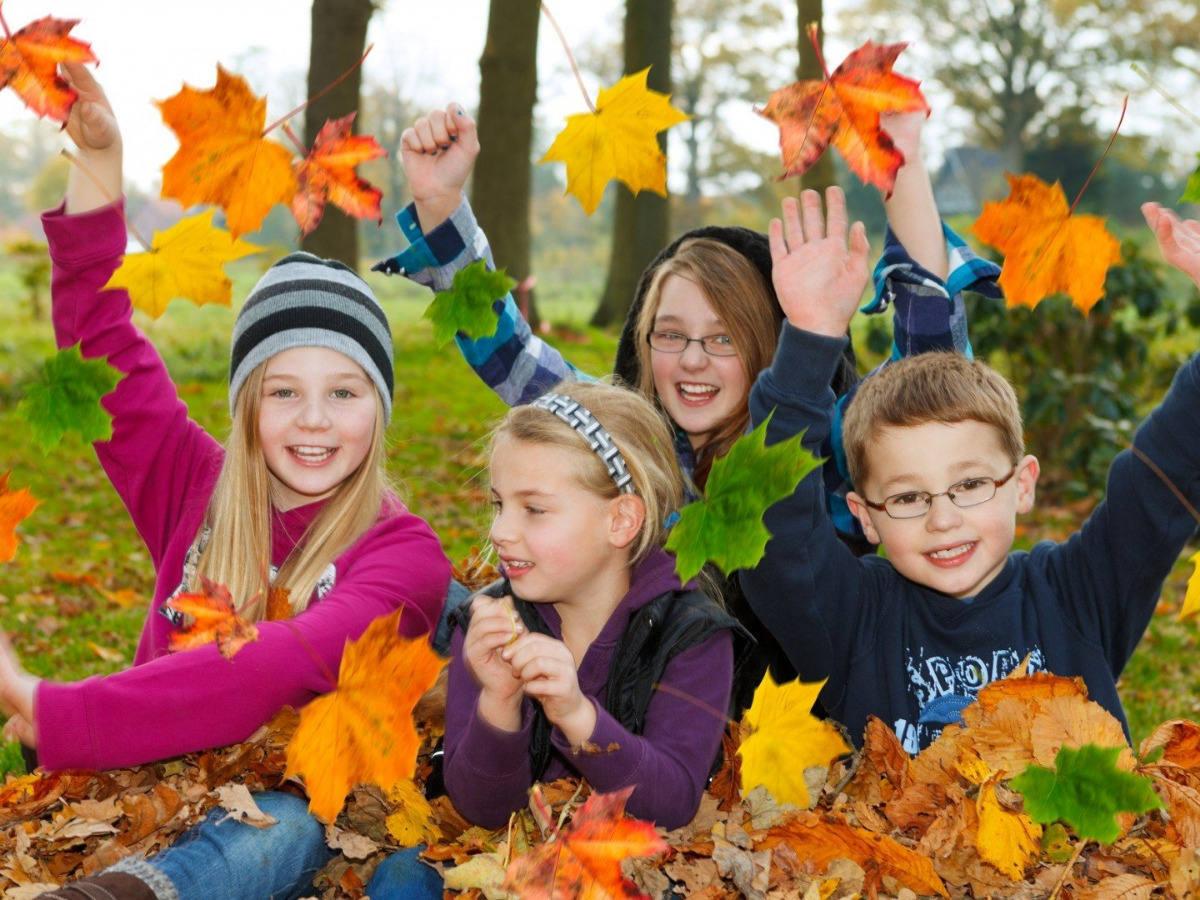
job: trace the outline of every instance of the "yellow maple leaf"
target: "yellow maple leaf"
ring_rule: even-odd
[[[613,86],[600,91],[594,112],[572,115],[540,162],[564,162],[567,166],[567,193],[577,196],[588,216],[596,210],[605,187],[610,180],[619,179],[635,194],[648,189],[666,197],[666,159],[656,139],[657,133],[688,119],[687,115],[670,105],[669,95],[647,89],[648,68],[634,74],[625,76]]]
[[[995,867],[1013,881],[1022,881],[1026,867],[1041,854],[1042,827],[1031,821],[1027,815],[1008,810],[1001,806],[996,795],[996,783],[1000,778],[996,776],[986,782],[980,789],[976,802],[979,823],[975,838],[975,844],[981,858]]]
[[[828,767],[831,761],[850,750],[838,729],[831,722],[813,717],[811,710],[825,682],[806,683],[791,681],[779,686],[768,672],[756,690],[751,707],[746,711],[744,719],[752,731],[739,747],[743,796],[758,785],[764,786],[777,801],[807,808],[812,804],[804,772],[811,767]]]
[[[343,806],[346,795],[358,783],[372,783],[389,792],[404,779],[413,778],[419,741],[411,713],[416,703],[436,679],[446,661],[436,655],[425,637],[409,638],[399,635],[397,628],[402,610],[373,621],[357,641],[348,641],[341,659],[336,689],[302,708],[299,725],[287,748],[287,777],[302,776],[310,801],[310,811],[327,824],[333,821]]]
[[[234,237],[256,230],[276,203],[289,204],[299,187],[292,167],[292,155],[283,145],[264,138],[266,100],[253,94],[245,80],[217,65],[217,83],[210,90],[197,90],[185,85],[180,92],[163,101],[156,102],[165,123],[175,132],[181,147],[163,168],[162,197],[178,199],[183,206],[214,203],[226,210],[228,227]]]
[[[1102,217],[1090,215],[1072,215],[1060,183],[1048,184],[1032,174],[1006,175],[1012,192],[1004,201],[987,203],[973,228],[976,237],[1006,254],[998,283],[1004,291],[1008,305],[1034,307],[1047,296],[1057,293],[1069,294],[1074,305],[1086,313],[1102,297],[1108,268],[1120,262],[1120,244],[1108,231]]]
[[[424,843],[428,844],[436,842],[441,836],[435,824],[432,808],[422,792],[411,779],[403,779],[391,788],[388,799],[397,807],[396,811],[387,816],[385,822],[388,833],[403,847],[409,847]]]
[[[261,247],[239,239],[213,224],[214,210],[209,211],[183,219],[164,231],[155,232],[150,251],[127,255],[105,285],[106,289],[125,288],[129,293],[133,306],[156,318],[164,312],[172,299],[185,298],[199,305],[212,303],[230,306],[233,284],[222,268],[225,263],[262,251]]]
[[[1200,610],[1200,551],[1190,557],[1190,561],[1193,565],[1193,571],[1188,581],[1184,602],[1179,614],[1179,619],[1184,620],[1194,617]]]

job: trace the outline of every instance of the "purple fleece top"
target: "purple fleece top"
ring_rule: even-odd
[[[450,577],[450,566],[431,528],[392,497],[384,504],[378,522],[335,560],[336,582],[331,591],[289,622],[259,622],[259,637],[227,662],[213,645],[171,654],[167,643],[173,626],[158,610],[181,582],[186,552],[198,534],[222,462],[224,449],[190,418],[155,348],[131,323],[131,303],[125,290],[101,291],[120,261],[127,242],[121,202],[82,214],[66,215],[62,206],[42,216],[52,261],[53,322],[59,348],[80,343],[84,358],[104,357],[126,376],[102,403],[113,416],[113,439],[95,444],[95,451],[146,545],[156,570],[155,591],[131,669],[74,683],[41,682],[34,701],[40,763],[49,769],[125,767],[243,740],[284,705],[299,707],[332,688],[346,640],[357,638],[372,620],[404,606],[413,613],[402,618],[401,629],[411,636],[429,631],[437,622]],[[321,507],[320,502],[272,515],[272,563],[283,562]]]
[[[581,776],[597,791],[610,792],[632,785],[636,786],[626,806],[631,814],[671,829],[686,824],[695,814],[725,727],[723,712],[729,705],[733,662],[731,633],[724,631],[674,657],[661,678],[675,692],[655,691],[650,702],[642,736],[631,734],[603,706],[611,660],[632,614],[663,593],[681,590],[672,557],[658,549],[634,569],[630,589],[585,654],[577,670],[580,689],[596,706],[597,722],[589,741],[601,748],[617,745],[612,752],[575,754],[559,729],[552,728],[552,754],[542,781]],[[458,810],[471,821],[486,827],[500,827],[513,811],[525,806],[532,781],[530,751],[533,699],[525,699],[521,731],[507,732],[491,726],[476,714],[480,689],[467,668],[462,653],[464,633],[458,628],[453,636],[446,717],[445,774],[446,789]],[[553,635],[561,640],[561,619],[555,606],[548,604],[537,607]]]

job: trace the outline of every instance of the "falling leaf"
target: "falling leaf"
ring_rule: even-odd
[[[290,152],[278,143],[264,138],[266,100],[254,95],[244,79],[217,66],[217,84],[210,90],[197,90],[185,85],[178,94],[157,103],[165,123],[175,132],[181,146],[163,168],[162,197],[176,199],[185,207],[201,204],[216,204],[226,211],[228,228],[234,238],[257,229],[274,204],[289,204],[298,189]]]
[[[877,45],[869,41],[850,54],[826,81],[801,81],[775,91],[759,114],[779,124],[784,177],[803,174],[817,161],[831,143],[839,150],[853,173],[890,195],[904,156],[880,125],[881,112],[929,111],[917,81],[893,73],[892,66],[907,44]]]
[[[1197,167],[1190,176],[1186,185],[1185,190],[1179,199],[1179,203],[1187,203],[1200,204],[1200,166]]]
[[[41,117],[46,116],[65,123],[77,94],[58,73],[58,64],[64,62],[97,62],[89,44],[70,37],[69,33],[80,20],[62,20],[47,16],[30,23],[11,35],[0,11],[0,19],[5,35],[0,41],[0,89],[11,87],[25,105]]]
[[[740,744],[742,790],[744,795],[757,785],[763,785],[777,801],[808,809],[812,804],[804,773],[812,767],[820,768],[822,784],[825,772],[832,760],[852,750],[833,723],[815,717],[810,713],[825,682],[805,684],[797,680],[778,685],[768,671],[756,690],[752,705],[744,715],[751,732]]]
[[[14,558],[19,542],[15,530],[19,523],[31,514],[39,503],[26,487],[15,491],[9,491],[8,482],[10,473],[0,474],[0,562],[9,562]]]
[[[248,643],[258,639],[258,628],[241,617],[235,607],[228,589],[223,586],[202,578],[202,593],[182,593],[167,601],[164,606],[186,616],[189,624],[173,631],[170,636],[170,649],[176,653],[215,642],[221,655],[229,660]]]
[[[681,580],[688,581],[701,571],[707,561],[715,562],[727,575],[740,568],[753,568],[761,559],[771,535],[761,520],[769,507],[792,493],[803,478],[822,463],[801,445],[801,434],[768,447],[764,446],[769,418],[750,433],[739,438],[727,454],[714,463],[705,486],[704,497],[684,507],[679,520],[669,534],[666,549],[676,554],[676,570]]]
[[[435,341],[439,346],[447,343],[460,331],[472,340],[495,335],[499,319],[493,304],[502,299],[516,284],[503,270],[489,271],[484,260],[479,260],[456,272],[450,290],[438,292],[424,312],[424,317],[432,320]]]
[[[357,783],[372,783],[387,791],[414,775],[419,739],[412,720],[412,710],[419,698],[432,685],[445,662],[435,654],[425,637],[405,638],[397,631],[402,609],[373,621],[357,641],[347,641],[341,660],[336,689],[303,707],[299,726],[287,749],[287,776],[302,776],[310,799],[310,811],[325,823],[334,821],[348,792]]]
[[[1042,828],[1034,823],[1024,814],[1006,809],[1001,806],[996,794],[996,784],[999,778],[992,778],[981,786],[976,802],[978,818],[978,829],[975,840],[980,857],[994,866],[1014,881],[1024,880],[1026,868],[1040,855]]]
[[[386,156],[386,152],[372,136],[354,135],[350,130],[356,114],[352,113],[342,118],[325,122],[307,156],[295,164],[298,191],[292,199],[291,208],[304,236],[316,228],[322,218],[326,202],[331,202],[352,217],[380,222],[382,192],[357,175],[354,168],[364,162]]]
[[[888,876],[921,895],[934,894],[949,898],[945,885],[935,871],[930,859],[898,843],[888,836],[877,834],[839,822],[823,820],[821,816],[806,811],[791,821],[770,829],[767,837],[758,847],[772,848],[785,843],[797,856],[821,870],[835,859],[843,858],[851,860],[866,868],[869,864],[876,873]]]
[[[277,621],[290,619],[294,612],[290,602],[290,591],[285,588],[271,586],[268,591],[268,596],[264,618],[268,621]]]
[[[1089,215],[1072,215],[1060,183],[1048,184],[1032,174],[1015,175],[1006,174],[1011,190],[1005,201],[987,202],[973,229],[976,238],[1000,250],[1005,256],[999,283],[1010,305],[1034,307],[1047,296],[1057,293],[1069,295],[1074,305],[1086,313],[1103,295],[1108,268],[1120,262],[1120,244],[1107,230],[1103,217]]]
[[[501,575],[493,563],[483,554],[478,546],[472,546],[466,556],[452,567],[452,578],[471,591],[478,590],[500,579]]]
[[[1012,787],[1024,796],[1026,812],[1035,821],[1045,825],[1060,820],[1072,827],[1080,838],[1096,840],[1106,844],[1115,840],[1121,832],[1115,816],[1120,812],[1141,813],[1162,807],[1162,801],[1155,792],[1149,778],[1118,770],[1116,763],[1122,747],[1099,747],[1089,744],[1077,749],[1063,747],[1056,757],[1054,770],[1033,764],[1011,781]]]
[[[1189,561],[1194,567],[1188,581],[1184,602],[1178,616],[1181,621],[1194,617],[1200,610],[1200,550],[1190,557]]]
[[[67,432],[76,432],[87,442],[107,441],[112,435],[111,415],[100,405],[101,398],[113,390],[123,375],[102,359],[83,359],[78,344],[59,351],[44,362],[41,372],[30,383],[18,408],[32,432],[36,443],[45,451],[58,444]]]
[[[634,788],[631,786],[609,794],[592,794],[554,840],[537,845],[513,860],[508,869],[504,888],[527,900],[562,900],[566,898],[612,898],[640,896],[633,883],[624,877],[621,868],[621,860],[657,856],[666,852],[669,847],[650,823],[624,817],[624,806]]]
[[[227,306],[231,304],[232,282],[223,269],[225,263],[262,251],[261,247],[235,238],[213,224],[214,209],[183,219],[164,231],[154,233],[151,251],[127,255],[105,285],[105,289],[127,288],[133,306],[156,318],[164,312],[172,298],[183,298],[200,305],[213,303]]]
[[[423,792],[411,779],[402,779],[389,791],[388,798],[398,809],[386,817],[386,827],[388,832],[401,846],[406,847],[432,843],[440,837],[434,821],[432,809]]]
[[[666,197],[666,159],[656,138],[656,134],[690,118],[670,104],[670,96],[647,88],[648,68],[634,74],[625,76],[613,86],[600,91],[594,112],[572,115],[540,162],[564,162],[567,167],[567,193],[577,196],[588,216],[595,212],[605,187],[610,180],[619,179],[635,194],[647,189]]]

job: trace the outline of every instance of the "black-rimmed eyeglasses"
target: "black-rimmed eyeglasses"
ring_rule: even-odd
[[[691,342],[699,343],[706,354],[719,357],[737,356],[737,351],[730,336],[726,334],[714,334],[694,339],[676,331],[655,330],[647,334],[647,340],[652,349],[667,353],[683,353]]]
[[[1015,464],[1007,475],[998,479],[984,476],[965,479],[952,485],[942,492],[910,491],[889,496],[881,502],[875,502],[862,498],[868,507],[886,512],[890,518],[903,520],[923,517],[930,510],[934,498],[945,495],[956,507],[967,508],[983,504],[994,498],[998,490],[1013,477],[1018,468]]]

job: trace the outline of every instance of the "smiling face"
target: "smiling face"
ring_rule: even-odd
[[[277,509],[286,510],[326,498],[360,467],[371,448],[378,417],[378,403],[373,383],[358,364],[337,351],[321,347],[297,347],[282,352],[268,359],[262,382],[258,419],[258,437],[271,478],[273,502]]]
[[[641,504],[627,494],[611,500],[583,487],[579,476],[580,454],[592,452],[526,441],[501,433],[494,443],[490,464],[491,491],[494,515],[489,537],[517,596],[533,602],[570,603],[589,597],[623,596],[628,583],[629,547],[641,527],[641,518],[628,519],[630,504]]]
[[[880,504],[886,497],[911,491],[944,492],[950,485],[975,477],[1003,478],[1013,467],[1012,457],[1003,450],[997,429],[981,422],[970,420],[954,423],[928,422],[912,426],[882,426],[867,445],[868,474],[860,493],[848,494],[849,504],[872,543],[882,543],[893,566],[909,580],[958,599],[974,597],[1001,572],[1013,545],[1016,516],[1031,510],[1039,467],[1036,458],[1027,455],[1018,461],[1015,474],[986,503],[966,508],[955,506],[947,496],[935,497],[924,517],[898,520],[865,505],[863,497]]]
[[[721,425],[742,411],[746,405],[749,385],[743,360],[738,355],[721,357],[707,354],[698,342],[691,342],[682,353],[670,353],[651,349],[650,358],[655,390],[663,408],[674,422],[688,435],[693,447],[702,446]],[[676,332],[690,338],[698,338],[729,333],[701,288],[691,281],[678,275],[670,275],[663,282],[658,306],[653,321],[653,330]]]

